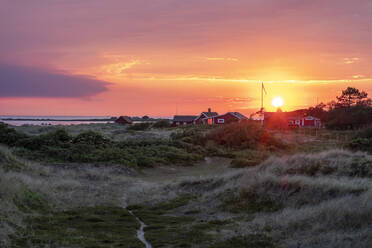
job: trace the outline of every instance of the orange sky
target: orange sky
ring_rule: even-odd
[[[196,114],[210,107],[217,112],[238,111],[248,115],[260,108],[260,81],[264,81],[267,92],[264,106],[269,110],[274,110],[270,103],[275,96],[280,96],[285,100],[284,110],[302,108],[334,99],[346,86],[355,86],[372,94],[372,2],[365,0],[350,1],[290,0],[277,1],[269,0],[234,0],[230,1],[214,0],[197,1],[155,0],[125,1],[113,0],[71,1],[65,0],[46,3],[42,0],[23,3],[6,0],[0,10],[0,92],[0,115],[137,115],[170,116],[174,114]]]

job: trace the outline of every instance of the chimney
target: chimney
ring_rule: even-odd
[[[211,113],[211,108],[208,108],[208,113]]]

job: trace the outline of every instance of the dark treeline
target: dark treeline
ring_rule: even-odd
[[[327,128],[332,129],[356,129],[365,127],[372,124],[372,99],[368,97],[367,93],[358,89],[352,87],[348,87],[347,89],[343,90],[341,95],[335,98],[337,99],[326,104],[321,103],[314,107],[307,108],[307,114],[316,117],[320,118]]]

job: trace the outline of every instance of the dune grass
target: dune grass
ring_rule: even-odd
[[[137,248],[145,246],[136,238],[136,231],[139,227],[137,220],[126,210],[120,207],[88,207],[76,208],[65,211],[44,213],[43,215],[26,219],[27,228],[18,233],[16,238],[11,242],[11,247],[85,247],[116,247]]]
[[[124,194],[131,210],[148,225],[145,229],[147,239],[156,247],[280,247],[299,248],[322,247],[326,248],[371,247],[372,217],[372,156],[367,153],[335,149],[322,152],[283,154],[264,148],[268,153],[263,162],[256,162],[250,167],[237,165],[238,169],[226,168],[226,173],[215,175],[206,171],[199,175],[181,176],[176,173],[158,180],[148,180],[138,174],[132,176],[114,166],[95,166],[91,164],[68,166],[45,166],[14,156],[11,149],[0,147],[0,242],[0,246],[8,247],[12,244],[19,247],[60,247],[144,247],[135,238],[135,231],[139,224],[122,207]],[[188,153],[194,149],[200,149],[202,154],[213,146],[249,161],[259,155],[259,151],[248,147],[228,148],[224,145],[203,143],[197,144],[198,139],[188,133],[172,140]],[[108,141],[102,137],[79,136],[77,143],[87,143],[91,146],[105,146]],[[161,141],[142,141],[141,146],[149,147],[162,145]],[[125,141],[119,145],[130,147],[132,141]],[[184,128],[185,133],[196,130]]]

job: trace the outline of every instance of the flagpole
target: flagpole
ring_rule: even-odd
[[[263,102],[263,92],[264,88],[262,80],[261,82],[261,112],[260,110],[261,114],[261,127],[263,127],[264,123],[264,117]]]
[[[261,112],[263,112],[263,86],[264,88],[263,83],[261,80]]]

